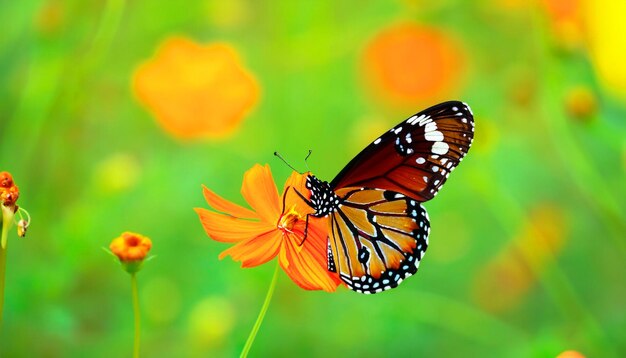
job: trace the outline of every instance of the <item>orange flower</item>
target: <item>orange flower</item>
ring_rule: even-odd
[[[123,262],[135,262],[144,260],[146,256],[152,247],[152,243],[150,239],[142,235],[130,232],[124,232],[121,236],[113,240],[110,245],[110,250]]]
[[[278,194],[269,166],[262,166],[257,164],[245,173],[241,191],[243,196],[254,211],[227,201],[204,186],[204,196],[210,206],[220,213],[200,208],[195,209],[206,232],[213,240],[236,244],[220,254],[220,259],[229,255],[236,261],[242,261],[242,267],[251,267],[266,263],[277,255],[281,267],[294,282],[304,289],[334,291],[340,282],[338,276],[327,271],[327,220],[309,217],[307,236],[304,241],[305,220],[306,215],[314,211],[293,191],[296,190],[306,197],[310,197],[310,191],[305,188],[306,174],[299,174],[294,172],[286,182],[282,198]]]
[[[538,3],[543,6],[549,17],[551,29],[558,45],[562,46],[564,49],[573,50],[581,47],[585,39],[585,28],[582,15],[583,11],[583,0],[543,0]]]
[[[597,105],[596,98],[591,89],[586,86],[579,85],[568,90],[565,97],[565,109],[571,117],[582,120],[590,118],[597,110]]]
[[[585,356],[581,353],[577,351],[573,350],[568,350],[559,354],[556,358],[585,358]]]
[[[27,229],[30,224],[30,216],[28,212],[15,204],[21,194],[10,173],[4,171],[0,173],[0,228],[2,232],[2,237],[0,241],[0,249],[4,250],[7,246],[7,231],[12,226],[16,218],[18,226],[17,228],[18,236],[24,237]]]
[[[369,78],[376,89],[382,90],[382,94],[397,102],[410,103],[414,106],[416,102],[434,102],[445,97],[449,97],[457,86],[462,73],[463,56],[460,49],[451,38],[439,30],[412,24],[402,24],[388,28],[375,37],[366,48],[364,56],[365,73]]]
[[[6,172],[0,172],[0,203],[8,207],[14,207],[16,202],[19,197],[19,190],[17,186],[16,186],[10,173]]]
[[[167,131],[180,138],[208,137],[219,137],[232,133],[238,126],[244,116],[258,100],[259,90],[257,82],[248,71],[243,68],[234,49],[226,44],[216,43],[202,46],[184,38],[176,37],[166,40],[159,48],[154,58],[141,65],[137,70],[133,79],[133,88],[140,101],[156,118]]]

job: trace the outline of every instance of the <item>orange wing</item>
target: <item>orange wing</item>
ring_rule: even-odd
[[[342,280],[352,289],[361,293],[376,293],[396,287],[406,278],[416,273],[420,262],[428,245],[428,236],[430,228],[427,212],[418,201],[399,193],[387,190],[356,188],[352,187],[339,189],[337,193],[343,200],[331,215],[329,248],[328,254],[329,270],[339,273]]]

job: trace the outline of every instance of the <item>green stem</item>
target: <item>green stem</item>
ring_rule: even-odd
[[[133,305],[134,315],[134,342],[133,357],[138,358],[140,349],[140,309],[139,304],[137,284],[136,273],[131,273],[131,285]]]
[[[5,287],[6,258],[7,246],[8,248],[7,242],[8,232],[12,223],[13,217],[13,207],[7,207],[0,203],[0,216],[2,216],[2,220],[0,220],[1,235],[0,240],[0,327],[2,322],[3,316],[4,295]]]
[[[7,246],[3,247],[0,247],[0,327],[1,327],[3,316],[4,295],[5,281],[6,260],[6,256]],[[6,231],[3,225],[2,234],[3,240],[6,236]]]
[[[247,356],[256,336],[257,333],[263,321],[265,315],[269,306],[277,281],[279,265],[277,261],[277,264],[263,305],[251,332],[241,353],[240,358],[245,358]]]

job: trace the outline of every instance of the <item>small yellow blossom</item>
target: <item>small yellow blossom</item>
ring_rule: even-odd
[[[110,250],[123,262],[143,261],[152,247],[152,243],[150,239],[142,235],[130,232],[125,232],[119,237],[114,239],[109,246]]]

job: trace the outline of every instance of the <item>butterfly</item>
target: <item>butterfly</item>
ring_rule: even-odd
[[[329,271],[337,273],[343,282],[351,289],[359,293],[372,294],[395,288],[406,278],[416,273],[427,248],[430,226],[428,214],[421,204],[433,198],[447,179],[450,174],[466,155],[473,141],[474,123],[472,111],[467,104],[457,101],[448,101],[431,107],[409,117],[375,140],[348,163],[330,183],[319,179],[310,173],[306,178],[306,188],[311,191],[310,199],[300,195],[314,211],[311,215],[317,218],[329,217],[327,254]]]

